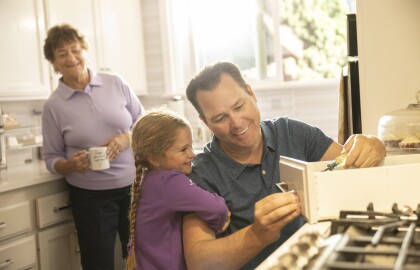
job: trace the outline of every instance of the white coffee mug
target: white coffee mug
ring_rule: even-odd
[[[103,147],[95,147],[89,148],[89,159],[91,167],[91,170],[102,170],[110,168],[110,164],[106,154],[107,147],[105,146]]]

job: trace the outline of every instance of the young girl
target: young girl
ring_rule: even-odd
[[[134,154],[137,171],[135,180],[132,187],[132,193],[130,215],[130,235],[129,254],[127,262],[127,269],[147,269],[186,269],[183,255],[181,229],[183,212],[195,212],[216,231],[223,231],[229,223],[229,214],[223,198],[202,189],[192,182],[186,175],[192,172],[192,160],[195,155],[192,148],[192,130],[186,119],[168,110],[161,109],[150,112],[139,118],[132,128],[131,147]]]

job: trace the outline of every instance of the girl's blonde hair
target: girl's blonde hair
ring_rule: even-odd
[[[148,169],[153,169],[152,164],[149,162],[150,158],[159,159],[163,157],[165,153],[173,144],[176,138],[175,133],[179,128],[184,127],[191,128],[189,122],[183,117],[175,113],[164,107],[160,107],[152,110],[139,118],[132,127],[131,142],[131,148],[135,158],[136,176],[131,188],[131,203],[129,215],[130,223],[130,241],[131,245],[128,254],[126,266],[128,270],[135,269],[136,264],[135,255],[135,231],[136,219],[137,203],[140,197],[142,180]]]

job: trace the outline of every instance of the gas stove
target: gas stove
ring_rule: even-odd
[[[364,211],[340,211],[338,218],[327,222],[322,222],[313,225],[307,224],[290,239],[259,266],[256,270],[358,270],[420,270],[420,203],[415,210],[408,206],[399,207],[395,202],[389,212],[379,212],[374,210],[374,206],[371,202]]]
[[[404,155],[387,156],[379,166],[370,168],[335,170],[325,170],[330,161],[307,162],[281,156],[279,163],[281,191],[294,191],[300,198],[303,218],[308,222],[266,259],[257,269],[264,270],[286,269],[291,270],[374,270],[420,270],[420,206],[418,174],[420,170],[420,154]]]

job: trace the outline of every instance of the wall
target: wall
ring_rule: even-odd
[[[147,90],[150,95],[158,95],[159,92],[162,93],[167,89],[167,71],[164,64],[166,55],[163,47],[166,40],[161,30],[163,27],[164,22],[160,15],[160,9],[162,5],[162,1],[158,0],[141,0],[142,10],[143,36],[144,42],[146,73],[146,77],[148,89]]]
[[[363,133],[377,134],[378,121],[383,114],[398,109],[406,108],[408,104],[416,102],[415,94],[420,88],[420,0],[371,0],[367,1],[359,0],[356,6],[358,47],[359,57],[362,127]]]
[[[338,104],[339,80],[330,80],[322,83],[300,84],[296,84],[289,86],[278,87],[260,91],[256,90],[257,101],[261,111],[261,115],[263,119],[271,118],[281,116],[286,116],[300,120],[312,125],[318,127],[328,136],[337,139],[338,129]]]

